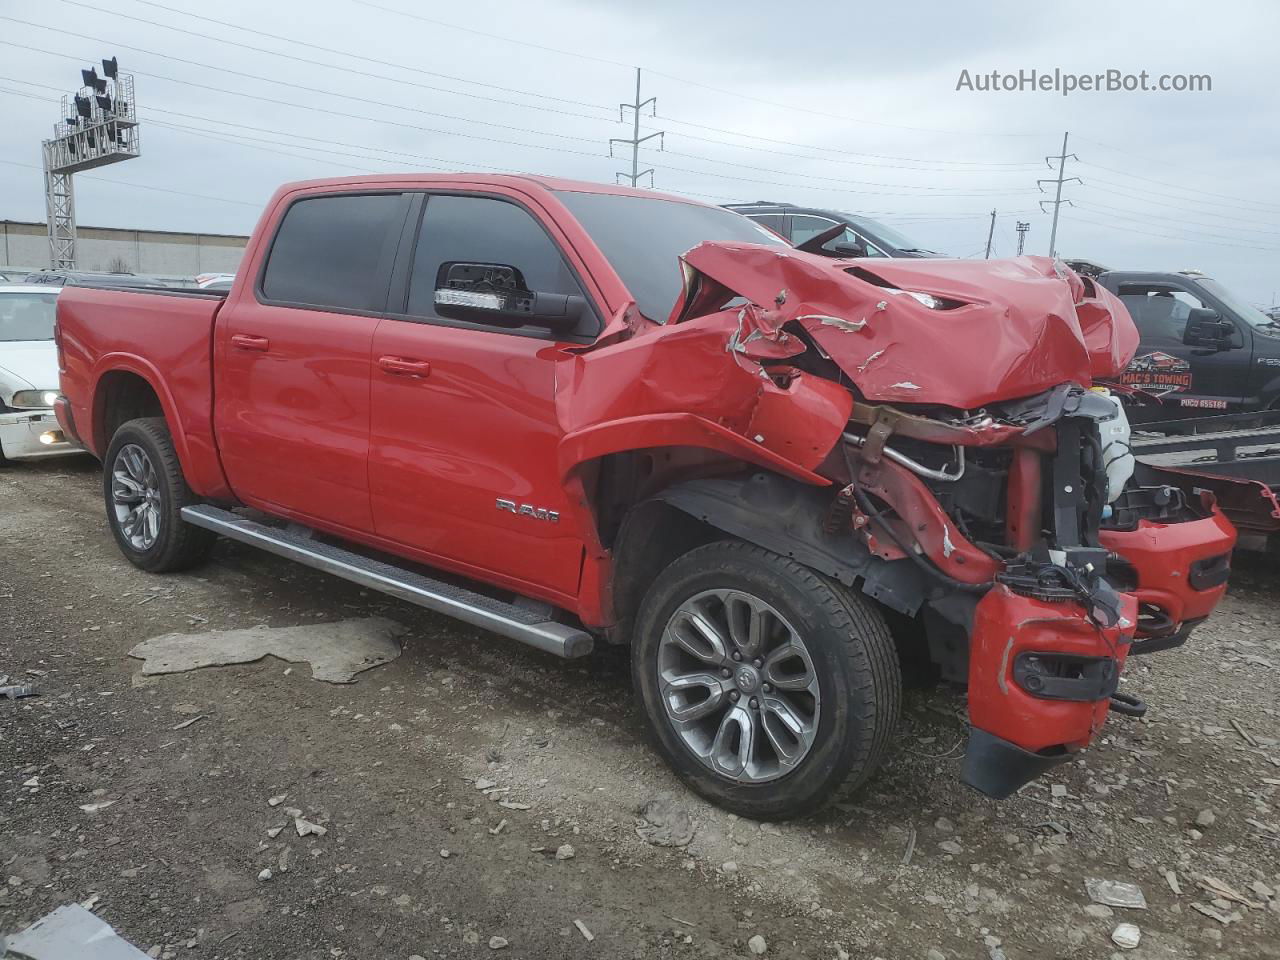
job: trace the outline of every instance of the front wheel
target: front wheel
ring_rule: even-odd
[[[209,531],[187,524],[181,517],[181,508],[199,502],[186,482],[164,418],[141,418],[126,422],[117,430],[110,443],[104,461],[104,493],[109,524],[120,550],[136,566],[150,572],[171,572],[190,568],[205,559],[216,536]]]
[[[884,757],[900,710],[901,680],[897,654],[883,618],[869,600],[793,561],[742,542],[722,541],[697,548],[678,559],[655,579],[642,602],[633,643],[633,676],[661,752],[683,780],[704,797],[732,812],[757,819],[783,819],[812,812],[840,792],[866,782]]]

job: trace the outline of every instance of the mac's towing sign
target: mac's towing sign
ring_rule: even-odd
[[[1187,391],[1192,386],[1192,375],[1188,361],[1163,352],[1158,351],[1135,357],[1127,367],[1121,377],[1122,384],[1134,387],[1156,394]]]

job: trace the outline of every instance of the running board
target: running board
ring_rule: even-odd
[[[508,603],[316,540],[308,533],[275,528],[209,505],[182,507],[182,518],[189,523],[380,592],[385,593],[564,658],[587,656],[593,649],[593,637],[583,629],[549,620],[543,613]]]

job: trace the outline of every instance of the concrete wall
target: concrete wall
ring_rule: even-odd
[[[88,227],[78,226],[76,247],[77,270],[108,271],[120,258],[128,272],[167,277],[191,277],[201,273],[235,273],[248,238],[237,236]],[[2,220],[0,224],[0,267],[9,266],[33,269],[45,268],[50,265],[50,251],[46,224]]]

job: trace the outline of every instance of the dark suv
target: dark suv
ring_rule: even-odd
[[[725,204],[727,208],[744,215],[781,235],[797,246],[840,223],[846,227],[845,233],[823,244],[822,250],[833,255],[854,257],[925,258],[946,256],[940,253],[922,248],[897,230],[866,217],[829,209],[805,207],[792,204],[758,201],[753,203]]]

